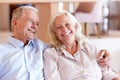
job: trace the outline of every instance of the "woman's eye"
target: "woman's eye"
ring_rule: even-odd
[[[66,23],[65,26],[69,26],[70,24],[71,23]]]

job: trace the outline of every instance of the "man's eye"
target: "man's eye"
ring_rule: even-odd
[[[57,25],[56,28],[57,29],[63,28],[62,27],[61,25]]]
[[[62,26],[57,26],[56,29],[60,29],[61,27]]]
[[[39,24],[40,23],[36,22],[36,25],[39,26]]]
[[[28,19],[29,22],[33,22],[33,20],[32,19]]]

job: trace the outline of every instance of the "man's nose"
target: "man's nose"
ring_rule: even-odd
[[[32,26],[35,30],[36,29],[38,28],[38,24],[34,22],[33,21]]]

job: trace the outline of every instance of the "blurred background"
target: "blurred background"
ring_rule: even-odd
[[[40,38],[46,42],[49,42],[49,40],[47,36],[42,34],[47,32],[46,28],[47,28],[49,21],[50,17],[56,12],[64,9],[65,10],[69,11],[70,13],[75,14],[77,12],[82,12],[83,15],[82,15],[85,19],[87,18],[83,16],[84,14],[83,10],[85,10],[85,9],[90,12],[85,12],[85,16],[87,13],[87,17],[89,17],[89,13],[90,13],[90,17],[92,12],[93,13],[94,5],[95,7],[95,2],[100,1],[102,1],[102,5],[98,5],[102,7],[102,10],[96,9],[97,15],[98,13],[102,13],[103,14],[98,16],[103,16],[101,17],[102,21],[100,23],[99,21],[100,27],[99,31],[100,37],[98,34],[97,36],[98,31],[95,26],[94,23],[88,22],[79,22],[82,24],[83,30],[83,34],[84,32],[86,36],[90,38],[103,38],[116,37],[120,37],[120,5],[120,1],[118,0],[67,0],[63,1],[59,0],[55,0],[51,1],[47,0],[44,1],[40,0],[36,1],[28,0],[29,1],[24,0],[20,1],[14,0],[10,1],[5,0],[7,1],[0,1],[0,36],[4,37],[5,35],[9,35],[9,32],[11,32],[11,27],[10,23],[12,11],[16,8],[20,6],[27,5],[37,7],[40,13],[39,15],[40,19],[40,27],[38,35],[38,38]],[[85,33],[84,23],[87,23],[87,29]],[[80,7],[82,11],[78,10]],[[90,21],[94,20],[90,18]],[[3,41],[1,40],[0,40],[1,43]],[[80,16],[80,18],[78,17],[80,20],[81,18]],[[94,13],[95,16],[96,13]],[[97,17],[97,16],[95,17],[96,19]],[[95,23],[97,23],[96,21]],[[95,12],[95,9],[94,11]]]
[[[120,0],[10,0],[4,0],[0,1],[0,43],[7,41],[7,38],[10,34],[11,36],[11,26],[10,24],[12,11],[16,8],[20,6],[27,5],[36,7],[39,11],[40,24],[39,31],[37,37],[44,41],[44,42],[49,43],[50,41],[47,35],[45,35],[47,32],[47,27],[51,16],[58,11],[63,10],[63,9],[68,11],[76,17],[82,26],[83,28],[82,32],[97,45],[99,49],[107,49],[110,51],[112,60],[112,66],[115,71],[119,74],[120,74],[120,57],[119,59],[120,53],[120,46],[119,48],[120,42]],[[103,2],[99,5],[100,9],[95,7],[96,5],[100,3],[96,3],[100,1]],[[98,19],[98,20],[95,19],[99,18]],[[98,14],[98,18],[97,16]]]

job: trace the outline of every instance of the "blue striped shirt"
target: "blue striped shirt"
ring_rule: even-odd
[[[23,43],[23,42],[20,41],[12,37],[9,37],[7,43],[0,44],[0,80],[44,80],[43,71],[43,53],[42,55],[44,48],[45,50],[46,46],[42,41],[36,39],[30,40],[28,44],[25,47]]]

